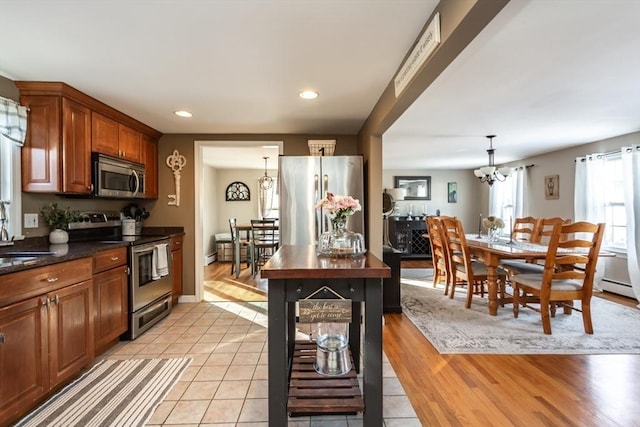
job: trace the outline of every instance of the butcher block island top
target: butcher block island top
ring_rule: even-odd
[[[358,257],[340,258],[318,256],[314,245],[298,245],[292,246],[284,245],[278,250],[260,270],[261,277],[269,279],[283,279],[326,278],[330,279],[347,278],[388,278],[391,274],[390,268],[372,254],[368,253]]]

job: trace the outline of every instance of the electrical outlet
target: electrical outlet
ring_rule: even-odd
[[[37,228],[38,226],[38,214],[36,213],[27,213],[25,214],[24,215],[24,228]]]

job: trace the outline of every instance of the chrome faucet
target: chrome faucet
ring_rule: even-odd
[[[6,228],[7,216],[6,209],[6,205],[11,203],[8,201],[0,201],[0,246],[14,245],[13,238],[9,238],[7,229]]]

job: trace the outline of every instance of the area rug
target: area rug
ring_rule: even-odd
[[[153,413],[156,408],[177,381],[184,370],[191,361],[188,357],[177,359],[153,359],[105,360],[99,363],[77,380],[62,390],[16,424],[16,427],[35,426],[128,426],[143,426]]]
[[[618,304],[596,297],[592,298],[592,319],[594,327],[594,335],[584,334],[581,313],[576,311],[569,315],[564,315],[560,309],[551,321],[552,335],[543,334],[540,313],[527,308],[521,309],[517,319],[513,317],[512,306],[499,307],[497,316],[488,315],[487,298],[473,296],[471,309],[465,309],[466,291],[457,287],[454,300],[443,294],[443,286],[432,288],[432,269],[405,269],[401,271],[401,300],[404,313],[440,353],[527,354],[640,354],[640,310]]]

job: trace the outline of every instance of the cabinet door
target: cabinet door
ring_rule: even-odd
[[[172,250],[171,254],[172,260],[172,278],[173,282],[172,291],[172,303],[175,304],[178,302],[179,297],[183,291],[183,282],[182,278],[183,268],[183,250],[181,246],[182,244],[182,237],[178,238],[172,238]],[[176,242],[179,242],[179,246],[176,245]]]
[[[395,243],[394,247],[399,250],[404,254],[409,255],[411,254],[411,230],[402,230],[402,229],[394,232]]]
[[[69,286],[47,295],[51,303],[49,309],[49,360],[50,382],[51,387],[74,376],[93,359],[94,335],[93,316],[91,312],[92,296],[92,279]]]
[[[119,131],[119,156],[128,160],[136,162],[141,162],[141,133],[138,131],[121,124],[118,125]]]
[[[62,192],[66,193],[85,194],[89,194],[91,190],[91,113],[90,109],[63,97],[62,103],[63,115],[62,158],[63,172],[63,181]]]
[[[114,120],[95,112],[91,112],[92,122],[92,130],[91,141],[92,151],[113,156],[118,156],[118,138],[119,134],[118,123]]]
[[[142,156],[143,154],[142,162],[145,166],[145,199],[158,199],[158,164],[157,145],[156,141],[146,135],[142,135]]]
[[[122,334],[127,331],[128,299],[128,278],[126,266],[122,266],[97,274],[93,276],[94,287],[95,333],[95,346],[96,354],[100,353],[106,349],[112,341],[116,339]]]
[[[47,392],[48,388],[48,373],[46,308],[41,303],[41,298],[33,298],[0,309],[0,420],[10,421],[30,407],[34,401]]]
[[[60,139],[61,135],[61,108],[60,97],[54,96],[21,96],[21,103],[29,108],[27,131],[27,135],[24,147],[22,149],[22,191],[27,192],[57,192],[61,191],[59,159],[61,155]]]

